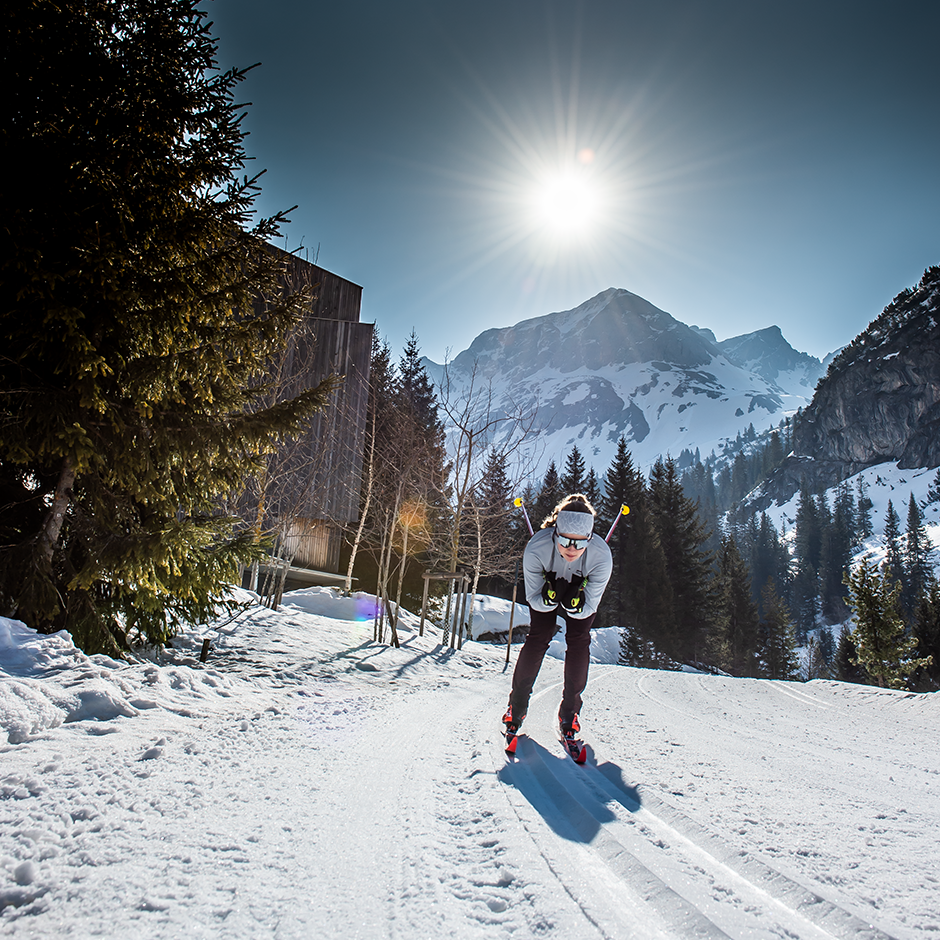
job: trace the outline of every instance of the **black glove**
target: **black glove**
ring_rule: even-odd
[[[554,574],[550,573],[545,573],[545,582],[542,589],[542,597],[543,603],[547,606],[555,607],[558,603],[558,589],[556,583]]]
[[[563,588],[559,593],[559,601],[563,609],[569,613],[580,613],[584,608],[585,599],[584,588],[587,579],[577,579],[573,584],[566,583]]]

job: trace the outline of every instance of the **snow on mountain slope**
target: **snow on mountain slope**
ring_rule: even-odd
[[[591,757],[583,769],[564,756],[551,728],[560,695],[561,662],[546,659],[514,763],[503,755],[497,722],[510,687],[503,650],[470,641],[458,652],[440,646],[434,633],[417,636],[415,618],[406,616],[401,650],[373,643],[368,596],[342,600],[323,588],[291,593],[279,613],[254,606],[210,631],[194,630],[154,662],[121,663],[79,653],[64,634],[44,637],[13,621],[0,621],[0,882],[0,935],[14,937],[269,938],[476,937],[643,938],[922,938],[940,929],[936,835],[940,821],[940,698],[828,682],[784,683],[594,665],[582,717]],[[214,640],[208,663],[197,663],[204,631]]]
[[[925,528],[937,553],[934,557],[934,570],[940,570],[940,502],[927,503],[927,495],[937,476],[937,469],[901,469],[894,463],[884,463],[869,468],[847,479],[845,483],[857,498],[861,481],[872,504],[870,512],[873,534],[864,547],[864,553],[878,561],[884,557],[883,536],[889,501],[899,517],[902,533],[906,526],[909,502],[912,495],[922,509]],[[783,504],[770,506],[766,511],[778,532],[794,532],[799,498],[798,494]],[[838,488],[834,487],[826,491],[829,507],[834,506]]]
[[[794,350],[785,339],[778,325],[724,340],[717,344],[723,353],[736,364],[762,376],[789,394],[801,397],[811,397],[816,384],[825,371],[821,362],[814,357]]]
[[[759,432],[806,405],[812,396],[819,361],[793,350],[776,327],[716,345],[712,333],[687,326],[629,291],[609,289],[574,309],[527,320],[508,328],[487,330],[445,367],[423,360],[430,376],[446,396],[475,398],[488,417],[516,412],[536,414],[531,458],[541,472],[552,458],[560,465],[574,443],[599,474],[606,471],[623,434],[638,466],[646,470],[658,457],[698,448],[705,457],[752,424]]]

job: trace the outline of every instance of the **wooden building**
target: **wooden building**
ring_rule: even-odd
[[[359,322],[362,287],[317,266],[285,252],[286,278],[289,289],[307,288],[312,299],[302,323],[292,333],[282,359],[272,366],[272,376],[279,397],[296,393],[334,374],[341,380],[331,397],[331,406],[313,417],[306,434],[282,447],[269,461],[267,476],[249,492],[244,514],[278,536],[278,556],[291,562],[288,589],[306,584],[338,584],[342,579],[338,573],[344,528],[358,521],[366,426],[373,325]]]

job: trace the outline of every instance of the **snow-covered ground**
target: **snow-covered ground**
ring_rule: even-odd
[[[590,760],[581,768],[564,756],[551,727],[560,696],[561,662],[546,659],[515,761],[504,756],[498,722],[510,687],[504,649],[469,641],[460,652],[441,646],[436,630],[419,637],[408,617],[400,650],[373,643],[367,596],[343,600],[324,588],[291,593],[279,613],[252,606],[232,622],[182,636],[159,661],[126,663],[80,654],[65,635],[40,636],[14,621],[0,622],[0,935],[27,938],[469,938],[825,938],[940,938],[940,698],[816,680],[806,684],[651,671],[594,664],[582,716]],[[208,662],[197,662],[203,635],[214,639]]]

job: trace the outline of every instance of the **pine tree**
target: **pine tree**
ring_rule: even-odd
[[[931,577],[927,588],[922,596],[914,619],[913,634],[917,641],[919,654],[930,658],[930,662],[918,668],[913,676],[914,688],[921,691],[935,691],[940,689],[940,582]]]
[[[375,330],[373,334],[370,370],[370,392],[367,418],[368,440],[366,447],[366,467],[356,547],[364,550],[366,558],[350,558],[351,562],[357,563],[358,580],[378,594],[392,543],[389,531],[395,523],[392,510],[403,502],[403,488],[417,462],[414,438],[417,433],[417,422],[402,393],[402,384],[388,339],[381,340]],[[427,542],[427,533],[416,533],[420,541]]]
[[[375,329],[372,336],[368,409],[366,419],[366,441],[359,518],[349,549],[345,590],[351,592],[353,575],[359,556],[360,548],[364,547],[376,563],[378,559],[378,544],[375,535],[381,523],[376,523],[381,502],[388,494],[388,469],[394,464],[395,458],[392,447],[396,440],[394,431],[395,393],[397,378],[388,340],[381,340]],[[374,591],[377,578],[369,576]]]
[[[630,513],[619,520],[609,542],[614,566],[612,576],[598,612],[598,626],[619,626],[625,629],[621,643],[621,662],[630,665],[653,665],[666,650],[668,637],[673,633],[671,596],[665,572],[665,561],[650,511],[648,492],[642,476],[635,467],[625,439],[620,437],[615,457],[605,476],[605,492],[600,503],[600,513],[607,524],[617,518],[623,504],[630,506]]]
[[[0,606],[40,629],[68,628],[85,650],[111,650],[131,635],[162,643],[183,622],[212,617],[226,584],[257,550],[249,533],[237,534],[235,519],[220,512],[282,439],[300,431],[311,414],[326,404],[330,382],[293,398],[266,402],[264,377],[308,299],[280,289],[281,256],[264,243],[277,234],[283,213],[249,228],[258,179],[238,178],[246,159],[239,109],[233,96],[246,71],[216,72],[216,46],[193,0],[54,3],[34,0],[8,10],[3,82],[9,116],[0,150],[10,180],[0,196],[0,297],[5,363],[0,380],[0,487],[4,494],[0,511]]]
[[[892,578],[902,584],[905,577],[905,571],[900,530],[900,520],[890,498],[886,510],[884,531],[885,555],[886,564]]]
[[[584,494],[592,505],[596,507],[600,504],[601,496],[601,484],[593,467],[589,470],[584,489]]]
[[[560,486],[564,495],[576,493],[583,493],[586,487],[585,462],[577,445],[573,445],[566,460],[565,469],[560,481]]]
[[[863,476],[859,476],[857,484],[858,496],[856,504],[857,513],[856,518],[856,540],[859,544],[873,534],[873,526],[871,516],[873,504],[868,494],[868,487]]]
[[[443,430],[443,423],[440,418],[436,393],[433,385],[421,360],[419,340],[413,329],[400,359],[398,370],[399,394],[403,405],[411,414],[432,447],[442,446]]]
[[[841,523],[847,530],[846,540],[850,549],[856,546],[858,542],[856,533],[858,528],[856,500],[848,480],[841,482],[836,492],[835,509],[835,515],[840,519]]]
[[[843,626],[834,658],[834,665],[835,677],[841,681],[859,684],[870,684],[864,670],[858,663],[858,654],[853,637],[852,632],[848,626]]]
[[[886,562],[880,573],[866,560],[847,576],[855,624],[852,636],[857,652],[856,665],[860,665],[876,684],[884,688],[906,688],[905,678],[919,668],[929,665],[929,657],[921,659],[913,658],[918,639],[905,634],[905,625],[899,610],[901,584],[895,580]]]
[[[433,561],[444,558],[449,570],[454,570],[453,542],[448,536],[451,511],[449,504],[447,455],[445,450],[444,425],[440,417],[436,392],[422,362],[417,335],[412,331],[399,360],[394,391],[394,425],[388,430],[390,454],[385,470],[387,480],[384,507],[390,511],[385,528],[387,550],[394,553],[394,566],[396,573],[395,596],[416,605],[423,589],[419,572]]]
[[[926,529],[922,512],[917,501],[911,492],[909,503],[903,554],[905,569],[904,589],[902,593],[902,602],[910,623],[913,621],[914,615],[927,589],[931,576],[930,556],[932,551],[931,541]]]
[[[769,476],[772,471],[782,464],[785,455],[779,432],[777,430],[773,430],[770,435],[767,447],[763,450],[763,464],[762,468],[764,476]]]
[[[731,497],[733,502],[738,502],[748,493],[748,479],[747,462],[744,453],[740,451],[734,457],[731,474]]]
[[[760,675],[767,678],[789,680],[796,679],[799,671],[799,664],[796,653],[796,640],[790,614],[784,602],[778,593],[774,581],[770,578],[765,584],[761,593],[761,606],[763,613],[760,625],[757,656],[759,664]]]
[[[639,612],[634,605],[634,589],[636,585],[631,568],[635,560],[633,550],[637,533],[634,527],[619,523],[608,542],[612,553],[613,571],[598,612],[597,626],[618,626],[629,629],[633,637],[640,637],[640,626],[637,619]],[[597,529],[602,524],[608,526],[625,502],[631,506],[632,524],[638,519],[637,512],[642,515],[642,507],[635,505],[641,498],[637,483],[639,475],[635,468],[624,437],[620,437],[615,456],[605,475],[605,493],[596,505],[599,515]],[[632,657],[624,660],[625,664],[638,664]],[[626,641],[631,637],[623,637],[621,646]]]
[[[819,636],[813,634],[808,640],[806,651],[806,681],[830,677],[830,672],[824,648]],[[828,631],[822,630],[820,636],[828,636]]]
[[[726,536],[722,541],[719,557],[717,585],[718,593],[716,614],[711,629],[711,637],[718,642],[713,642],[711,648],[716,654],[714,665],[737,676],[754,676],[756,671],[755,655],[757,647],[759,618],[756,605],[751,595],[750,575],[733,536]],[[717,660],[718,655],[725,661]]]
[[[749,553],[747,560],[752,574],[752,594],[756,593],[759,612],[764,616],[763,603],[763,592],[768,580],[772,580],[782,596],[787,592],[789,583],[789,553],[766,512],[762,512],[758,523],[752,521],[753,531],[748,541]]]
[[[704,653],[706,636],[714,614],[715,596],[711,574],[712,556],[704,547],[710,534],[699,519],[696,505],[685,496],[678,478],[674,461],[668,458],[658,460],[651,471],[649,486],[651,510],[665,559],[667,579],[672,597],[672,628],[665,640],[665,653],[677,661],[694,661]]]
[[[820,517],[822,529],[822,540],[819,575],[822,612],[829,622],[837,622],[845,619],[847,612],[844,596],[844,576],[851,562],[854,533],[854,511],[852,506],[851,491],[841,488],[837,497],[834,510],[830,516],[822,498],[820,498]]]
[[[547,469],[533,507],[530,511],[530,520],[534,529],[538,529],[550,515],[556,506],[566,494],[562,490],[555,461],[551,461]]]
[[[928,488],[923,509],[935,502],[940,502],[940,469],[938,469],[934,478],[931,484]]]
[[[478,488],[475,501],[481,516],[482,532],[485,548],[482,572],[488,579],[481,589],[486,593],[500,593],[511,589],[510,581],[516,561],[521,558],[525,543],[513,526],[513,508],[512,485],[509,478],[507,454],[491,447]]]
[[[818,640],[822,659],[825,665],[825,675],[820,674],[818,677],[831,677],[835,656],[835,651],[836,647],[832,631],[829,627],[823,627],[818,634]]]
[[[816,626],[819,610],[819,584],[818,572],[821,559],[822,533],[819,522],[819,505],[811,494],[804,479],[801,488],[797,507],[796,532],[794,542],[795,560],[795,572],[791,587],[790,606],[795,618],[798,638],[805,640],[808,632]]]

